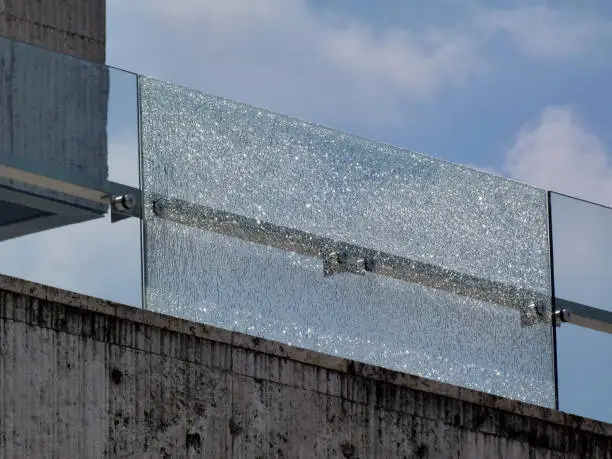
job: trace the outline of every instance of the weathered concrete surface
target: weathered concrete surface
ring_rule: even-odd
[[[0,0],[0,35],[63,53],[70,54],[96,62],[101,63],[105,62],[106,12],[106,0]]]
[[[180,320],[6,277],[0,279],[0,457],[89,457],[318,458],[439,458],[577,458],[581,457],[612,458],[612,426],[606,424],[452,386]]]

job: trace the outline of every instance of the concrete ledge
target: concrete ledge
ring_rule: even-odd
[[[249,452],[264,451],[264,457],[337,457],[328,452],[332,438],[315,442],[322,435],[331,435],[339,457],[394,457],[398,454],[417,454],[422,445],[423,457],[436,457],[447,448],[455,448],[452,457],[491,457],[492,452],[501,457],[612,457],[612,425],[421,378],[178,319],[0,275],[0,312],[4,332],[20,323],[31,334],[49,330],[74,343],[85,341],[104,351],[99,361],[73,362],[77,366],[92,365],[100,370],[96,377],[106,380],[106,394],[105,417],[118,415],[113,403],[120,403],[122,415],[157,417],[175,431],[171,434],[164,430],[167,440],[159,440],[160,433],[142,432],[143,438],[168,452],[184,447],[186,431],[179,415],[173,420],[164,420],[165,413],[150,414],[153,408],[171,413],[182,412],[190,424],[204,422],[189,395],[200,383],[213,384],[216,389],[210,394],[223,408],[215,409],[215,426],[201,425],[198,435],[213,435],[220,446],[205,457],[258,457]],[[284,428],[279,416],[287,423],[286,417],[304,416],[304,422],[311,417],[317,421],[308,427],[315,438],[303,438],[303,454],[296,443],[302,428],[285,433],[286,443],[268,440],[268,436]],[[165,400],[163,409],[145,396],[151,384],[163,392],[179,391],[178,399]],[[130,429],[143,427],[128,425],[106,438],[107,449],[133,434]],[[428,433],[410,433],[416,424],[430,426]],[[131,444],[130,449],[142,454],[142,439]],[[3,340],[2,356],[15,352]],[[112,381],[125,379],[132,381],[129,388]],[[371,432],[373,422],[389,431]],[[317,406],[322,412],[298,412]],[[374,448],[372,434],[383,442]],[[191,380],[195,371],[203,381]],[[394,418],[392,425],[385,421],[386,417]],[[268,443],[274,443],[273,454]],[[251,411],[257,405],[256,415]]]

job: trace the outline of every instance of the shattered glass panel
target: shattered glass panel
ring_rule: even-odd
[[[145,301],[150,309],[242,332],[546,406],[554,406],[555,399],[550,312],[550,280],[546,192],[471,169],[148,78],[140,78],[145,221]]]

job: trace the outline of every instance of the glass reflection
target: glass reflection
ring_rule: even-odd
[[[612,245],[610,237],[612,233],[612,209],[585,201],[551,192],[551,210],[555,290],[556,297],[612,312],[612,262]],[[609,388],[612,377],[612,335],[564,323],[557,331],[557,360],[559,403],[559,410],[612,423],[612,407]]]
[[[103,190],[108,179],[139,186],[136,75],[0,37],[0,147],[4,159],[13,158],[25,159],[43,173],[53,177],[82,177],[92,188]],[[140,222],[135,218],[111,224],[104,205],[56,192],[4,180],[1,199],[7,199],[11,190],[18,189],[45,199],[51,198],[54,208],[65,202],[95,211],[93,220],[77,224],[61,215],[50,226],[42,227],[40,218],[30,220],[29,233],[55,226],[59,227],[0,242],[0,273],[131,305],[141,306]],[[11,204],[2,215],[26,215]]]
[[[606,310],[612,311],[612,262],[612,238],[612,209],[600,205],[554,193],[551,193],[551,212],[553,235],[553,253],[556,296],[562,298]]]

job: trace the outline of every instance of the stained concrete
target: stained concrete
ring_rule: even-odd
[[[0,36],[6,37],[63,53],[72,55],[103,64],[105,60],[106,22],[106,0],[0,0]]]
[[[7,277],[0,277],[0,458],[29,457],[306,458],[396,458],[428,457],[469,458],[489,457],[512,458],[612,458],[612,429],[611,425],[314,352],[302,350],[242,334],[234,333]]]

